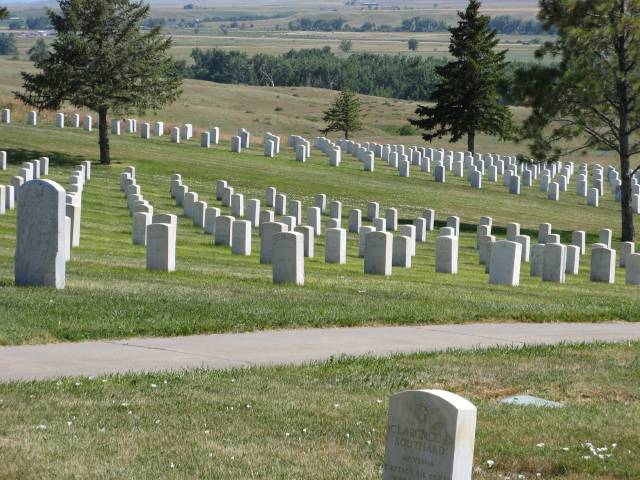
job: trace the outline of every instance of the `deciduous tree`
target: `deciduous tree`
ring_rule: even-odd
[[[120,0],[60,0],[59,10],[49,10],[48,15],[57,34],[48,56],[36,62],[39,73],[22,73],[24,91],[15,93],[17,98],[36,108],[53,110],[59,108],[65,101],[79,108],[88,108],[98,113],[99,129],[100,161],[104,164],[110,163],[107,117],[109,110],[120,114],[128,112],[143,113],[146,109],[157,108],[175,100],[179,96],[181,81],[175,70],[175,63],[167,53],[171,45],[171,39],[163,36],[158,27],[143,32],[142,23],[149,15],[149,5],[142,1]]]
[[[514,82],[516,94],[533,110],[522,129],[523,137],[531,140],[532,153],[539,158],[553,160],[572,152],[595,147],[612,151],[618,155],[620,170],[622,241],[635,241],[635,235],[631,200],[633,175],[640,167],[631,165],[632,156],[640,153],[640,0],[541,0],[539,17],[547,30],[557,29],[557,37],[540,48],[536,55],[540,57],[549,56],[557,61],[553,64],[520,70]],[[570,140],[582,140],[579,146],[568,147]]]

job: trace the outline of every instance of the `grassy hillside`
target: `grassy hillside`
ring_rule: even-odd
[[[148,112],[143,118],[149,121],[162,120],[170,124],[192,123],[196,129],[207,129],[213,126],[220,126],[226,139],[240,127],[247,128],[261,136],[265,130],[284,135],[293,133],[311,137],[317,136],[323,127],[322,116],[337,94],[333,91],[303,87],[275,88],[220,84],[186,79],[183,94],[177,102],[158,112]],[[419,135],[399,136],[399,129],[408,123],[406,118],[413,117],[417,104],[413,102],[369,96],[360,96],[365,112],[364,129],[355,135],[359,139],[384,143],[424,144]],[[12,92],[21,89],[20,71],[33,69],[31,62],[0,59],[0,106],[12,108],[16,121],[26,120],[26,109],[15,101]],[[499,142],[495,137],[479,135],[476,142],[479,151],[508,153],[512,154],[527,153],[526,145]],[[583,156],[575,155],[574,160],[598,162],[604,164],[617,161],[612,155],[598,151],[591,151]],[[445,148],[461,150],[466,149],[466,139],[451,144],[445,139],[434,143]],[[55,117],[55,112],[42,112],[41,124],[53,125]],[[527,114],[526,108],[511,108],[516,122],[522,121]],[[74,108],[66,108],[67,112],[76,112]]]
[[[15,211],[0,218],[0,343],[18,343],[145,335],[175,335],[199,332],[241,331],[262,328],[374,324],[402,324],[496,320],[550,321],[639,319],[640,301],[636,288],[625,286],[620,269],[616,286],[588,282],[588,257],[582,258],[581,275],[569,278],[566,285],[549,284],[530,278],[525,265],[520,288],[490,287],[475,251],[475,225],[482,214],[494,216],[497,236],[502,237],[506,223],[517,220],[535,240],[537,224],[550,221],[566,242],[574,229],[586,229],[592,242],[601,227],[611,227],[618,233],[618,207],[608,194],[598,210],[585,206],[584,200],[568,192],[559,203],[550,202],[537,188],[527,189],[518,197],[507,194],[501,185],[488,185],[481,191],[473,190],[465,183],[450,176],[447,184],[436,184],[430,176],[415,171],[408,180],[380,163],[375,173],[364,173],[358,161],[348,156],[339,168],[328,167],[326,158],[314,151],[310,163],[297,163],[288,148],[276,159],[264,159],[260,146],[242,154],[231,154],[227,143],[207,151],[195,141],[172,146],[167,137],[145,141],[125,135],[112,141],[115,164],[111,167],[94,166],[94,177],[84,192],[81,247],[73,251],[73,260],[68,264],[67,287],[63,292],[13,287],[13,258],[15,243]],[[436,208],[440,225],[449,215],[458,214],[466,225],[461,237],[460,275],[434,274],[434,235],[418,247],[413,269],[395,269],[392,278],[374,278],[363,275],[363,260],[358,258],[356,237],[350,234],[347,266],[324,264],[324,236],[317,239],[315,259],[306,260],[306,286],[299,288],[272,285],[270,265],[258,265],[258,237],[254,236],[252,257],[233,256],[227,248],[211,246],[211,238],[192,226],[188,219],[180,217],[177,258],[178,272],[169,275],[145,271],[145,248],[131,245],[131,220],[118,185],[119,174],[129,163],[138,167],[138,184],[157,212],[181,213],[168,196],[169,175],[182,172],[186,184],[210,205],[220,205],[214,198],[215,179],[224,178],[247,198],[264,198],[265,189],[272,185],[292,199],[302,200],[305,214],[315,193],[326,193],[330,200],[342,200],[345,218],[350,208],[364,208],[367,201],[378,200],[383,208],[396,207],[403,222],[411,222],[426,207]],[[69,129],[59,130],[47,125],[35,129],[19,123],[0,126],[0,145],[9,151],[10,169],[0,173],[0,183],[8,183],[22,160],[47,155],[53,159],[52,178],[65,185],[72,166],[83,159],[97,160],[97,135]],[[261,137],[262,130],[253,130],[254,136]],[[219,122],[228,133],[228,123]]]

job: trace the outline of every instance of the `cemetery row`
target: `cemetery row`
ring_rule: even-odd
[[[431,209],[425,209],[422,217],[415,219],[411,225],[398,225],[398,209],[388,207],[382,216],[379,203],[369,202],[365,217],[372,225],[363,225],[363,213],[359,208],[348,211],[348,229],[342,228],[342,202],[336,201],[328,202],[325,194],[315,194],[314,206],[307,208],[306,225],[302,218],[303,205],[298,199],[287,202],[287,196],[270,186],[265,193],[265,209],[261,208],[261,199],[249,199],[245,207],[245,197],[224,180],[216,181],[216,200],[221,202],[221,208],[229,208],[229,215],[224,215],[219,207],[210,206],[184,184],[179,173],[171,177],[170,194],[187,218],[191,218],[195,226],[212,236],[212,244],[230,247],[233,254],[249,256],[252,250],[252,231],[257,230],[260,240],[259,263],[272,264],[274,283],[304,284],[304,257],[313,258],[315,254],[315,238],[324,233],[326,263],[345,264],[347,257],[347,232],[358,234],[358,255],[364,258],[364,273],[378,275],[391,275],[393,267],[410,268],[419,243],[427,241],[427,232],[434,230],[435,212]],[[520,225],[516,223],[507,224],[507,239],[498,241],[492,233],[492,217],[482,217],[477,228],[477,244],[479,263],[484,265],[491,284],[519,285],[521,264],[531,263],[531,275],[546,281],[564,283],[568,274],[579,275],[580,257],[586,253],[586,235],[584,231],[573,232],[571,245],[561,245],[559,234],[553,234],[551,224],[540,224],[537,244],[532,246],[530,236],[520,234]],[[177,216],[169,214],[154,214],[153,206],[146,201],[136,180],[134,167],[129,167],[120,177],[120,188],[124,192],[133,221],[133,243],[147,246],[147,267],[152,270],[174,271],[175,267]],[[441,228],[436,243],[435,272],[457,274],[460,227],[460,217],[452,216],[447,219],[447,227]],[[612,231],[602,228],[599,242],[591,246],[590,279],[596,282],[615,283],[617,251],[612,248]],[[625,270],[627,284],[640,284],[640,254],[635,254],[635,243],[623,241],[620,245],[619,265]],[[329,217],[324,227],[322,223],[323,214]]]
[[[337,167],[341,164],[343,152],[353,155],[363,164],[363,171],[375,172],[376,159],[380,159],[388,166],[397,170],[401,177],[410,177],[413,165],[422,172],[431,173],[436,182],[445,183],[448,175],[466,179],[472,188],[482,189],[485,182],[497,183],[501,179],[509,194],[520,195],[523,188],[533,187],[537,180],[540,189],[552,201],[559,201],[562,193],[568,192],[575,175],[575,195],[585,198],[587,206],[598,207],[605,193],[605,185],[609,185],[612,197],[619,203],[621,199],[621,182],[619,172],[611,166],[594,165],[590,174],[588,164],[581,164],[576,175],[574,162],[554,162],[545,164],[518,162],[515,156],[446,151],[442,149],[400,145],[380,144],[373,142],[358,143],[351,140],[339,140],[335,143],[326,137],[316,137],[313,146],[327,156],[329,165]],[[164,122],[142,123],[139,128],[137,119],[127,119],[124,123],[126,133],[139,134],[144,139],[164,136],[166,128]],[[312,146],[310,141],[298,135],[288,135],[288,146],[294,149],[297,162],[306,162],[311,156]],[[230,140],[231,152],[239,153],[251,147],[251,133],[242,127]],[[272,158],[280,154],[280,137],[266,131],[263,137],[264,157]],[[193,124],[170,127],[171,142],[179,143],[191,140],[194,134]],[[220,127],[215,127],[200,134],[200,146],[207,148],[220,143]],[[634,213],[640,214],[640,171],[632,179],[631,207]],[[93,117],[87,114],[82,122],[80,114],[71,114],[71,126],[91,131],[93,127]],[[121,135],[123,121],[114,118],[111,123],[111,134]],[[56,113],[56,124],[57,128],[65,128],[67,115],[63,113]],[[28,113],[28,124],[37,126],[37,112],[33,111]],[[11,123],[11,111],[5,108],[2,114],[3,123]]]
[[[233,254],[250,255],[252,246],[252,229],[260,228],[260,263],[273,263],[273,281],[304,284],[304,257],[314,257],[314,239],[323,233],[321,215],[328,213],[329,219],[325,233],[325,262],[346,264],[347,230],[341,227],[342,204],[336,200],[327,204],[326,194],[316,194],[314,207],[308,208],[306,226],[302,221],[302,205],[300,201],[289,201],[287,214],[287,197],[272,187],[267,189],[265,202],[268,209],[261,209],[260,199],[249,199],[245,213],[244,196],[221,179],[216,184],[216,199],[230,209],[230,215],[222,215],[220,209],[199,201],[197,192],[190,192],[178,173],[171,178],[170,192],[187,217],[193,219],[194,224],[213,236],[215,244],[230,246]],[[482,217],[477,233],[477,246],[480,264],[484,264],[491,284],[519,285],[521,263],[531,263],[531,275],[541,277],[544,281],[565,282],[565,274],[579,274],[580,256],[585,254],[585,231],[574,232],[571,245],[561,245],[559,236],[552,234],[550,224],[541,224],[537,245],[532,245],[530,237],[520,234],[519,223],[508,224],[506,240],[499,240],[492,234],[492,218]],[[349,232],[358,234],[359,255],[364,258],[364,271],[369,274],[390,275],[393,267],[410,268],[417,243],[426,241],[427,232],[434,230],[435,212],[429,208],[410,225],[398,225],[398,210],[389,207],[382,217],[378,202],[371,202],[367,207],[366,218],[372,225],[363,225],[361,209],[349,210]],[[154,215],[153,208],[143,197],[140,186],[136,183],[134,167],[129,167],[120,180],[133,220],[133,243],[148,246],[148,269],[175,270],[177,216],[169,214]],[[65,262],[70,258],[70,248],[79,246],[83,187],[90,178],[90,162],[84,162],[72,172],[64,198],[64,211],[61,218],[63,240],[58,247],[52,242],[51,248],[61,248]],[[12,208],[30,183],[48,174],[48,158],[44,157],[22,165],[11,186],[0,188],[0,213]],[[458,266],[458,243],[460,219],[454,216],[447,219],[447,227],[441,229],[436,242],[436,272],[457,274]],[[590,279],[594,281],[614,283],[617,252],[611,246],[611,230],[602,229],[600,241],[592,246]],[[21,284],[35,284],[64,285],[64,274],[56,272],[59,264],[58,255],[51,252],[47,257],[53,264],[35,268],[37,272],[46,271],[49,280],[26,280],[16,257],[16,283]],[[639,284],[640,254],[635,254],[635,244],[624,241],[620,246],[619,265],[626,270],[626,283]],[[21,233],[21,219],[36,216],[25,213],[29,207],[23,207],[18,219],[18,238],[31,236],[31,228],[45,228],[45,223],[38,222]],[[37,202],[33,207],[43,214]],[[57,231],[41,235],[57,235]]]

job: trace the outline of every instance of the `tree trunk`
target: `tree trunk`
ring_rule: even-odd
[[[621,207],[622,235],[621,240],[624,242],[635,242],[635,232],[632,205],[631,203],[632,195],[630,160],[628,155],[620,154],[621,178]]]
[[[346,130],[344,132],[345,139],[347,139],[348,141],[349,137],[349,132],[350,131]]]
[[[470,130],[468,133],[468,151],[472,153],[473,155],[475,152],[475,130]]]
[[[98,109],[99,121],[99,135],[100,157],[100,163],[104,165],[108,165],[111,163],[109,142],[107,120],[107,107],[101,107]]]

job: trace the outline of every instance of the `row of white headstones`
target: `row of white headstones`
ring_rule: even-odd
[[[472,188],[481,189],[485,173],[489,182],[498,182],[501,176],[510,194],[520,195],[522,186],[530,188],[539,177],[540,191],[546,192],[548,200],[559,201],[561,192],[567,192],[574,172],[574,162],[554,162],[546,165],[522,163],[518,164],[514,156],[447,151],[443,149],[388,144],[384,145],[373,142],[358,143],[351,140],[339,140],[335,143],[326,137],[315,137],[314,146],[327,155],[331,166],[340,166],[343,150],[361,160],[365,171],[374,171],[375,158],[380,158],[390,166],[397,169],[402,177],[410,177],[411,165],[419,166],[423,172],[433,172],[435,182],[446,183],[447,170],[458,177],[466,177]],[[591,187],[588,187],[588,165],[581,164],[576,183],[576,195],[586,198],[587,205],[598,207],[600,198],[604,195],[603,167],[597,164],[593,167]],[[294,148],[297,161],[306,162],[311,156],[311,142],[298,135],[289,135],[288,145]],[[264,156],[273,158],[280,153],[280,137],[265,131],[263,138]],[[231,151],[238,153],[250,147],[250,132],[241,127],[235,135],[231,137]],[[179,143],[192,139],[194,130],[192,123],[170,128],[170,135],[172,143]],[[165,124],[161,121],[153,123],[141,123],[140,136],[145,139],[164,136]],[[621,197],[619,174],[613,166],[607,166],[607,178],[615,200],[619,202]],[[220,143],[220,127],[215,127],[201,133],[200,145],[209,148]],[[640,171],[632,179],[631,207],[634,213],[640,214]],[[126,133],[138,133],[138,120],[127,118],[124,122]],[[111,132],[115,135],[121,135],[122,120],[112,119]],[[65,128],[66,114],[59,112],[56,116],[56,127]],[[85,130],[92,131],[93,117],[87,114],[82,123]],[[76,113],[71,115],[71,126],[80,129],[81,117]],[[37,112],[33,111],[28,113],[28,124],[37,126]],[[5,108],[2,116],[4,123],[10,123],[11,111]]]
[[[304,285],[304,257],[314,257],[314,240],[323,232],[321,217],[325,212],[329,215],[325,237],[325,263],[346,264],[347,229],[341,228],[342,203],[338,201],[327,203],[326,194],[315,195],[315,206],[308,208],[306,226],[302,221],[302,203],[295,199],[287,203],[287,196],[276,191],[275,187],[269,187],[265,193],[266,206],[275,210],[261,209],[260,199],[250,199],[245,211],[244,196],[222,179],[216,182],[216,200],[230,210],[230,215],[222,215],[220,208],[209,206],[183,183],[181,175],[173,174],[169,192],[193,224],[213,236],[213,244],[231,247],[233,254],[251,256],[252,228],[258,228],[260,239],[260,263],[273,264],[273,281],[277,283],[290,282]],[[565,283],[566,273],[578,275],[581,255],[585,254],[585,231],[572,232],[572,245],[561,245],[559,235],[552,233],[550,224],[541,224],[538,236],[539,244],[532,247],[530,236],[520,234],[520,224],[508,223],[506,240],[497,240],[491,233],[492,217],[482,217],[476,233],[480,264],[484,264],[491,284],[519,285],[521,264],[531,262],[531,275],[541,277],[543,281]],[[373,226],[362,226],[362,210],[351,209],[348,216],[348,231],[359,234],[359,255],[365,259],[364,273],[390,276],[394,267],[410,268],[417,243],[426,241],[427,232],[434,229],[435,211],[426,208],[422,217],[415,219],[412,225],[398,225],[398,211],[394,208],[386,209],[385,216],[381,218],[379,202],[369,202],[366,213]],[[175,270],[175,251],[177,216],[153,215],[153,208],[143,199],[135,178],[135,167],[130,167],[121,175],[120,186],[126,197],[129,210],[133,218],[133,243],[148,246],[148,269]],[[458,240],[460,232],[460,218],[453,215],[447,219],[447,227],[441,228],[436,243],[436,273],[458,273]],[[616,251],[611,248],[612,232],[608,229],[601,229],[599,242],[592,245],[590,277],[592,281],[615,283]],[[626,269],[627,284],[640,284],[640,254],[635,254],[635,243],[621,242],[620,266]],[[148,228],[155,223],[167,223],[173,230],[149,240]],[[399,235],[391,234],[399,229]]]

